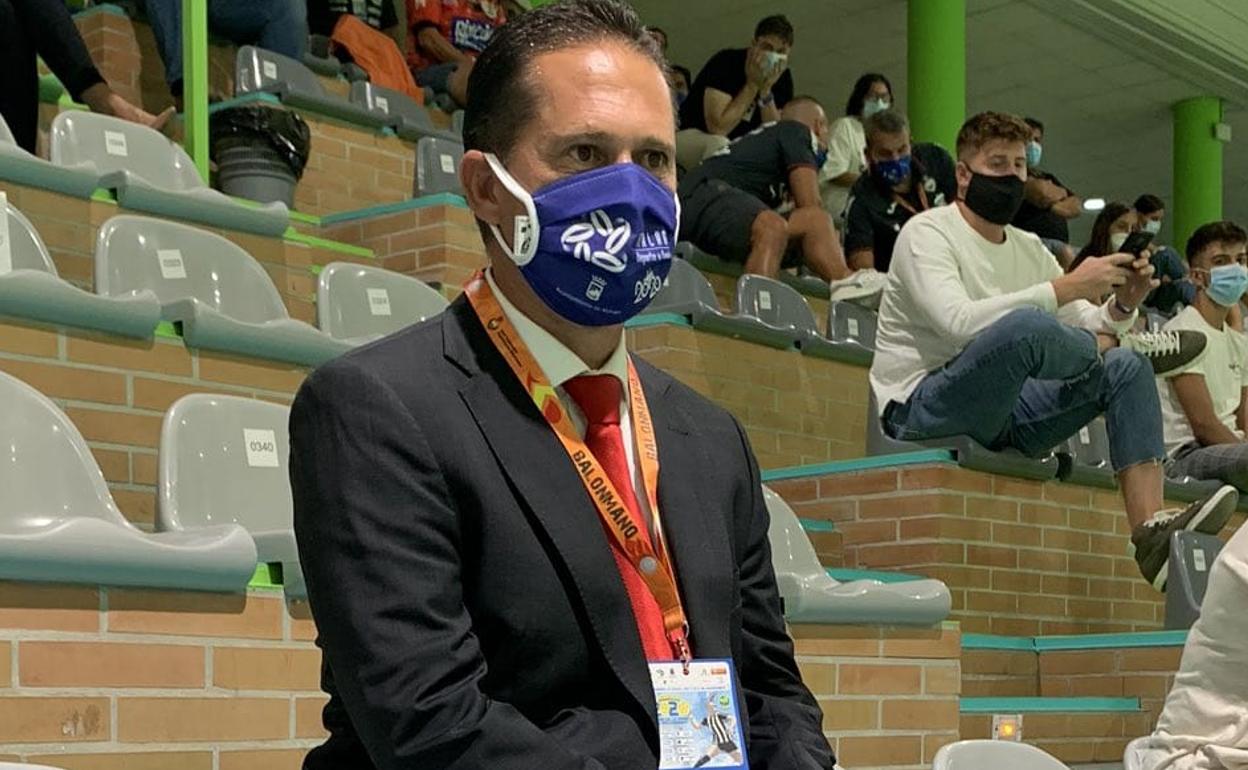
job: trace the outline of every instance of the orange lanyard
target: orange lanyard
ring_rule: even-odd
[[[606,527],[640,575],[660,607],[667,636],[687,670],[692,657],[687,641],[688,626],[676,583],[671,559],[659,525],[657,490],[659,462],[653,424],[639,379],[632,362],[628,362],[629,397],[637,455],[654,524],[654,537],[660,545],[657,551],[644,535],[643,524],[636,521],[604,470],[582,439],[542,370],[506,316],[482,273],[478,271],[463,288],[468,299],[495,347],[503,356],[563,445],[575,467],[588,494]]]
[[[925,191],[919,180],[913,180],[912,183],[916,186],[921,207],[921,210],[927,210],[929,206]],[[893,193],[894,201],[908,211],[913,215],[919,213],[906,199],[895,191]]]

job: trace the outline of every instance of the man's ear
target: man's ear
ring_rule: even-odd
[[[482,152],[478,150],[470,150],[465,153],[459,169],[459,176],[469,208],[477,218],[487,224],[500,225],[502,220],[502,210],[500,206],[500,198],[510,194],[494,174]]]

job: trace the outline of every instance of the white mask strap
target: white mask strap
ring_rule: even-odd
[[[490,229],[503,251],[519,266],[524,266],[534,258],[537,249],[539,224],[534,202],[530,193],[514,179],[495,155],[491,153],[484,153],[484,157],[495,175],[507,190],[524,205],[527,214],[514,217],[512,247],[505,241],[497,224],[489,224]]]

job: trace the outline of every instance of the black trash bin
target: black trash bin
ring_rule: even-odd
[[[305,167],[310,152],[310,131],[305,121],[295,112],[261,104],[249,104],[217,111],[210,117],[211,153],[217,168],[218,187],[226,194],[265,203],[280,201],[293,208],[295,187]]]

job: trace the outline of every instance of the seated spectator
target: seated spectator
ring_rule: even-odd
[[[497,0],[406,0],[408,32],[407,45],[407,60],[418,85],[430,88],[439,96],[445,95],[460,107],[467,105],[467,85],[474,61],[491,39],[496,29],[506,23],[506,11]]]
[[[370,82],[379,86],[404,93],[419,103],[424,101],[423,89],[419,88],[406,65],[405,59],[395,40],[399,30],[399,24],[392,0],[308,0],[309,27],[311,34],[331,37],[331,52],[341,60],[355,63],[368,73]]]
[[[868,73],[859,77],[847,102],[844,115],[832,123],[830,130],[828,159],[820,173],[820,188],[825,208],[839,224],[845,215],[847,201],[851,190],[868,166],[865,155],[866,142],[864,124],[866,118],[891,107],[893,100],[891,84],[883,74]]]
[[[308,45],[307,0],[207,0],[209,33],[224,38],[237,45],[253,45],[297,60],[301,59]],[[145,0],[146,11],[165,71],[165,78],[176,106],[181,110],[183,93],[183,69],[182,0]]]
[[[1140,229],[1138,217],[1132,208],[1120,202],[1108,202],[1098,215],[1093,225],[1089,241],[1080,251],[1068,269],[1072,271],[1076,269],[1089,257],[1103,257],[1118,252],[1130,234]]]
[[[885,273],[888,269],[897,235],[904,224],[915,214],[953,201],[956,194],[956,183],[953,160],[945,150],[934,144],[920,143],[912,146],[908,121],[900,112],[888,109],[873,114],[865,120],[866,150],[869,173],[860,177],[854,185],[846,212],[845,249],[850,269],[872,268]]]
[[[788,69],[788,58],[794,42],[793,26],[783,15],[763,18],[756,26],[752,43],[748,48],[722,49],[713,56],[695,78],[679,115],[681,130],[677,135],[677,162],[682,169],[691,170],[703,160],[727,145],[729,140],[745,135],[761,125],[779,120],[781,110],[794,95],[793,79]]]
[[[1024,119],[1029,127],[1030,135],[1026,148],[1028,173],[1024,189],[1024,201],[1012,223],[1017,228],[1034,233],[1045,240],[1051,251],[1058,253],[1058,244],[1070,244],[1068,221],[1081,215],[1083,202],[1053,175],[1039,169],[1043,154],[1044,126],[1038,119],[1028,117]]]
[[[1187,635],[1180,666],[1152,734],[1131,742],[1124,751],[1123,770],[1241,770],[1248,765],[1248,640],[1248,552],[1248,527],[1241,526],[1219,553],[1211,567],[1200,614]]]
[[[1188,267],[1177,251],[1171,246],[1154,241],[1152,252],[1152,260],[1160,285],[1145,301],[1145,305],[1171,314],[1177,305],[1191,305],[1195,301],[1196,287],[1188,278]],[[1160,232],[1165,217],[1165,204],[1158,196],[1151,194],[1141,194],[1134,203],[1134,208],[1141,221],[1141,229],[1156,235]]]
[[[702,249],[722,259],[743,264],[745,272],[774,278],[781,269],[804,265],[832,286],[834,299],[857,299],[878,295],[882,285],[881,275],[851,277],[844,261],[836,230],[818,198],[817,171],[826,148],[828,126],[824,111],[814,98],[802,95],[788,102],[780,120],[737,140],[684,176],[678,190],[682,207],[680,233]],[[790,195],[793,207],[786,216],[777,212]]]
[[[1207,354],[1167,380],[1158,381],[1164,422],[1166,447],[1169,457],[1167,472],[1170,477],[1221,481],[1248,492],[1248,442],[1244,439],[1248,424],[1248,338],[1228,324],[1228,317],[1248,287],[1248,232],[1231,222],[1216,222],[1199,227],[1187,243],[1188,259],[1197,290],[1196,300],[1163,326],[1167,330],[1189,330],[1204,333],[1208,339]]]
[[[1238,502],[1237,490],[1228,486],[1182,510],[1164,510],[1162,421],[1153,374],[1178,369],[1198,355],[1204,340],[1198,333],[1167,333],[1164,337],[1127,334],[1143,298],[1154,285],[1150,262],[1121,255],[1087,258],[1078,269],[1065,275],[1037,237],[1009,225],[1023,199],[1029,127],[1013,115],[989,112],[970,117],[957,135],[957,204],[927,210],[910,218],[898,237],[882,302],[870,381],[884,431],[897,440],[920,440],[965,435],[991,450],[1015,449],[1030,457],[1043,457],[1099,414],[1106,414],[1112,459],[1130,523],[1136,559],[1144,576],[1157,588],[1164,586],[1172,530],[1220,531]],[[1111,300],[1093,305],[1110,292]]]
[[[158,129],[162,128],[172,114],[172,109],[155,116],[130,103],[111,89],[92,61],[82,38],[62,0],[0,0],[0,65],[6,76],[0,91],[0,114],[12,132],[19,146],[33,154],[37,151],[39,84],[37,57],[41,57],[75,101],[86,103],[92,111],[115,116]]]
[[[681,65],[671,65],[671,82],[678,115],[681,107],[688,96],[692,80],[692,76],[689,69]]]

